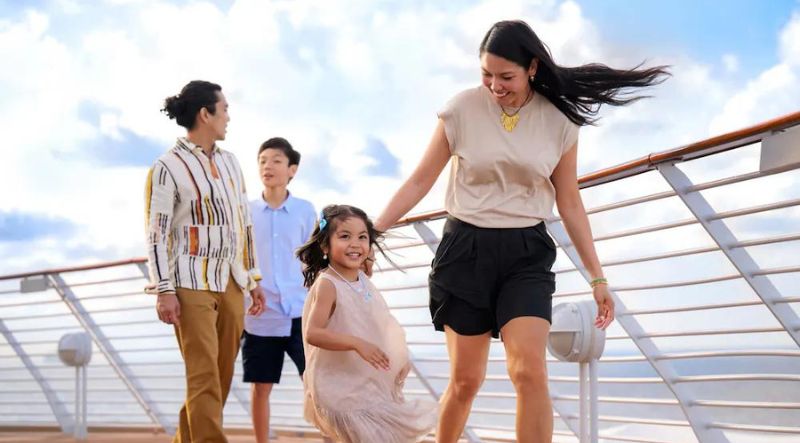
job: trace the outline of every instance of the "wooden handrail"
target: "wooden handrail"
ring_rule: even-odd
[[[668,162],[678,162],[701,157],[736,148],[759,141],[766,135],[792,127],[800,124],[800,111],[798,111],[745,128],[705,139],[676,148],[664,151],[653,153],[637,159],[581,176],[578,181],[582,188],[634,175],[654,169],[657,164]]]
[[[18,279],[28,277],[62,273],[85,271],[132,264],[146,263],[147,259],[144,257],[139,257],[139,258],[102,262],[94,264],[70,267],[55,268],[8,275],[0,276],[0,280]]]

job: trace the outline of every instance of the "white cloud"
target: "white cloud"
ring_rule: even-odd
[[[722,111],[711,121],[710,126],[714,132],[724,132],[755,124],[761,121],[780,116],[798,110],[798,97],[800,97],[800,50],[800,13],[795,13],[780,33],[778,53],[780,57],[779,63],[763,72],[730,97],[723,106]]]
[[[781,33],[780,38],[780,46],[779,53],[783,62],[792,65],[796,67],[800,65],[800,12],[796,12],[792,16],[791,20],[785,27]]]

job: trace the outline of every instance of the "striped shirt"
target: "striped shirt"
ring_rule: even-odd
[[[261,278],[255,255],[251,215],[242,172],[234,155],[215,146],[210,158],[198,147],[185,138],[179,138],[174,147],[158,159],[148,173],[145,192],[145,211],[150,280],[158,293],[171,292],[178,288],[224,292],[231,274],[239,286],[247,290],[254,289]]]

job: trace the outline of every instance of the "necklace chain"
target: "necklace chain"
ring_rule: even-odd
[[[333,266],[329,266],[329,268],[355,292],[359,294],[363,297],[365,301],[369,301],[371,299],[371,295],[367,289],[366,284],[362,278],[359,271],[358,280],[361,286],[360,290],[357,288],[348,280],[337,271]]]

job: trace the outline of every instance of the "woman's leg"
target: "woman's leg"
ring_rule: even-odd
[[[450,380],[441,400],[441,406],[436,435],[436,443],[455,443],[462,433],[470,411],[473,400],[483,382],[485,375],[491,335],[489,331],[484,334],[471,336],[459,335],[449,327],[445,325],[446,340],[450,363]]]
[[[517,394],[517,404],[516,419],[517,439],[518,443],[543,443],[552,441],[553,423],[552,407],[548,389],[548,381],[545,354],[546,345],[550,324],[542,318],[530,316],[514,318],[504,325],[501,331],[506,351],[508,372]]]

